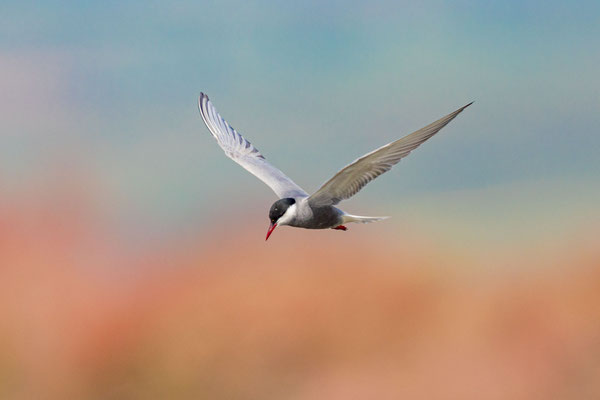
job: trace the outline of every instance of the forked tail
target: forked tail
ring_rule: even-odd
[[[368,223],[380,221],[389,218],[388,216],[380,217],[375,217],[359,216],[347,214],[343,214],[342,219],[343,223],[348,223],[352,222],[357,223]]]

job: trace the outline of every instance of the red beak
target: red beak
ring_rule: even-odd
[[[269,237],[276,227],[278,225],[275,223],[271,223],[268,229],[268,230],[265,241],[268,240]]]

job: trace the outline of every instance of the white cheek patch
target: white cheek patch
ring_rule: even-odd
[[[289,207],[288,208],[284,214],[279,219],[277,222],[278,225],[286,225],[293,220],[293,219],[296,215],[296,204],[294,204]]]

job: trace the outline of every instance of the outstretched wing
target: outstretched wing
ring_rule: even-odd
[[[281,171],[269,163],[259,151],[247,140],[227,123],[218,113],[212,103],[204,93],[201,93],[199,99],[199,110],[204,122],[226,155],[268,185],[280,198],[295,197],[307,197],[308,195],[304,190],[297,185]]]
[[[473,103],[469,103],[463,107],[431,124],[415,132],[371,152],[361,157],[341,170],[332,178],[323,185],[319,190],[309,197],[309,203],[314,206],[334,205],[353,196],[368,183],[380,175],[388,171],[398,162],[421,144],[438,132],[467,107]]]

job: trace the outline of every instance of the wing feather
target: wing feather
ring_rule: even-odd
[[[412,133],[398,140],[381,147],[361,157],[341,170],[312,195],[309,198],[309,203],[313,206],[335,205],[341,201],[350,198],[363,188],[366,184],[389,170],[403,158],[420,145],[438,132],[466,108],[473,103],[469,103],[463,107],[423,128]]]
[[[218,113],[212,103],[204,93],[201,92],[198,103],[200,113],[204,122],[211,133],[225,153],[230,158],[268,185],[280,198],[293,197],[306,197],[309,195],[282,172],[268,162],[258,149],[228,124]]]

